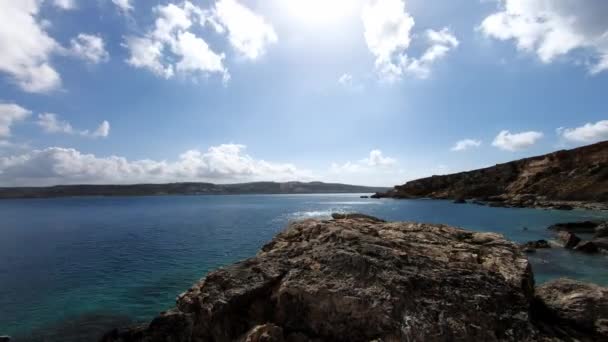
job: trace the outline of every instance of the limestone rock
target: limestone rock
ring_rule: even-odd
[[[323,341],[514,341],[537,340],[542,336],[529,318],[530,304],[533,294],[533,277],[529,263],[517,245],[494,233],[477,233],[442,225],[411,223],[391,223],[365,216],[345,215],[329,221],[309,220],[293,223],[263,248],[257,256],[213,272],[178,298],[177,308],[161,315],[143,330],[115,332],[102,341],[144,341],[148,342],[173,341],[237,341],[243,338],[255,341]]]
[[[536,289],[536,296],[545,306],[547,310],[547,314],[553,315],[558,324],[567,325],[580,331],[584,331],[588,333],[587,337],[597,341],[608,341],[608,288],[568,279],[558,279],[544,284],[540,286]]]

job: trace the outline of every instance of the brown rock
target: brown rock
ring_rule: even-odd
[[[608,251],[608,238],[596,238],[591,241],[599,248]]]
[[[315,339],[322,341],[518,341],[539,339],[540,334],[528,317],[533,290],[533,278],[529,263],[518,247],[497,234],[472,232],[447,226],[412,223],[387,223],[377,219],[349,215],[328,221],[309,220],[293,223],[263,248],[257,256],[210,273],[207,277],[179,297],[176,309],[164,314],[138,335],[116,334],[103,341],[193,341],[233,341],[242,338],[269,338],[268,341],[280,341],[279,330],[288,341],[303,341]],[[177,327],[166,324],[172,321]]]
[[[599,238],[608,237],[608,223],[604,223],[595,228],[594,234],[594,238]]]
[[[496,198],[506,206],[519,207],[541,207],[568,210],[575,208],[608,208],[608,140],[594,144],[570,150],[558,151],[548,154],[514,161],[476,170],[440,176],[434,176],[411,181],[397,186],[385,193],[378,193],[378,197],[406,198],[482,198],[492,202]]]
[[[583,241],[585,242],[580,242],[575,248],[576,251],[580,251],[581,252],[590,254],[594,254],[599,252],[599,248],[591,241]]]
[[[283,329],[273,324],[266,324],[262,325],[259,325],[251,329],[242,340],[244,342],[284,342],[285,340],[283,336]]]
[[[547,315],[553,315],[552,319],[557,319],[558,323],[581,332],[586,332],[587,337],[597,341],[608,341],[608,288],[602,287],[595,285],[567,279],[558,279],[544,284],[536,288],[536,296],[545,306]]]

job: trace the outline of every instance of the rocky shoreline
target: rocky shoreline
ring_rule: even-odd
[[[608,341],[608,289],[567,279],[558,279],[535,288],[532,269],[522,248],[498,234],[474,232],[443,225],[384,221],[368,215],[334,215],[333,220],[306,220],[293,223],[262,248],[255,257],[215,271],[178,297],[176,307],[159,315],[149,324],[110,331],[102,338],[101,342],[212,341],[458,341]]]
[[[462,203],[469,203],[499,207],[537,208],[567,210],[577,209],[608,210],[608,141],[569,150],[563,150],[540,156],[518,160],[486,168],[453,174],[425,178],[411,181],[403,185],[399,185],[386,192],[377,193],[371,197],[378,198],[413,199],[418,198],[447,199]]]

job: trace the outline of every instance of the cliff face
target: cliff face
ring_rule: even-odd
[[[159,341],[250,341],[354,341],[547,341],[575,337],[582,341],[603,337],[592,330],[579,332],[576,325],[551,330],[555,322],[547,323],[547,327],[537,324],[534,318],[534,303],[541,300],[534,296],[533,275],[527,259],[517,246],[497,234],[471,232],[442,225],[430,225],[414,223],[390,223],[362,215],[342,215],[326,221],[310,220],[293,223],[264,247],[255,257],[213,272],[178,298],[176,308],[161,314],[148,325],[109,332],[102,342]],[[544,311],[558,310],[560,305],[554,305]]]
[[[608,141],[575,149],[559,151],[541,156],[524,159],[477,170],[442,176],[435,176],[408,182],[404,185],[396,186],[393,190],[378,195],[378,197],[411,198],[427,197],[449,199],[479,199],[484,200],[493,197],[502,196],[504,200],[515,199],[525,205],[526,201],[535,200],[535,197],[551,201],[575,201],[608,202]]]

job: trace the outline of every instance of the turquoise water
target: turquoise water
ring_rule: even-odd
[[[481,231],[499,232],[518,242],[554,237],[545,227],[558,222],[607,217],[607,213],[584,211],[551,211],[528,209],[491,208],[482,206],[453,204],[449,201],[372,199],[360,199],[358,194],[342,195],[290,195],[188,196],[103,198],[78,198],[0,201],[0,334],[10,334],[18,341],[88,341],[109,327],[130,322],[147,321],[161,311],[174,305],[175,297],[211,270],[251,256],[291,220],[312,217],[327,217],[332,212],[360,212],[388,219],[444,223]],[[566,276],[608,285],[608,257],[581,255],[561,249],[541,250],[531,258],[538,283],[555,277]]]

